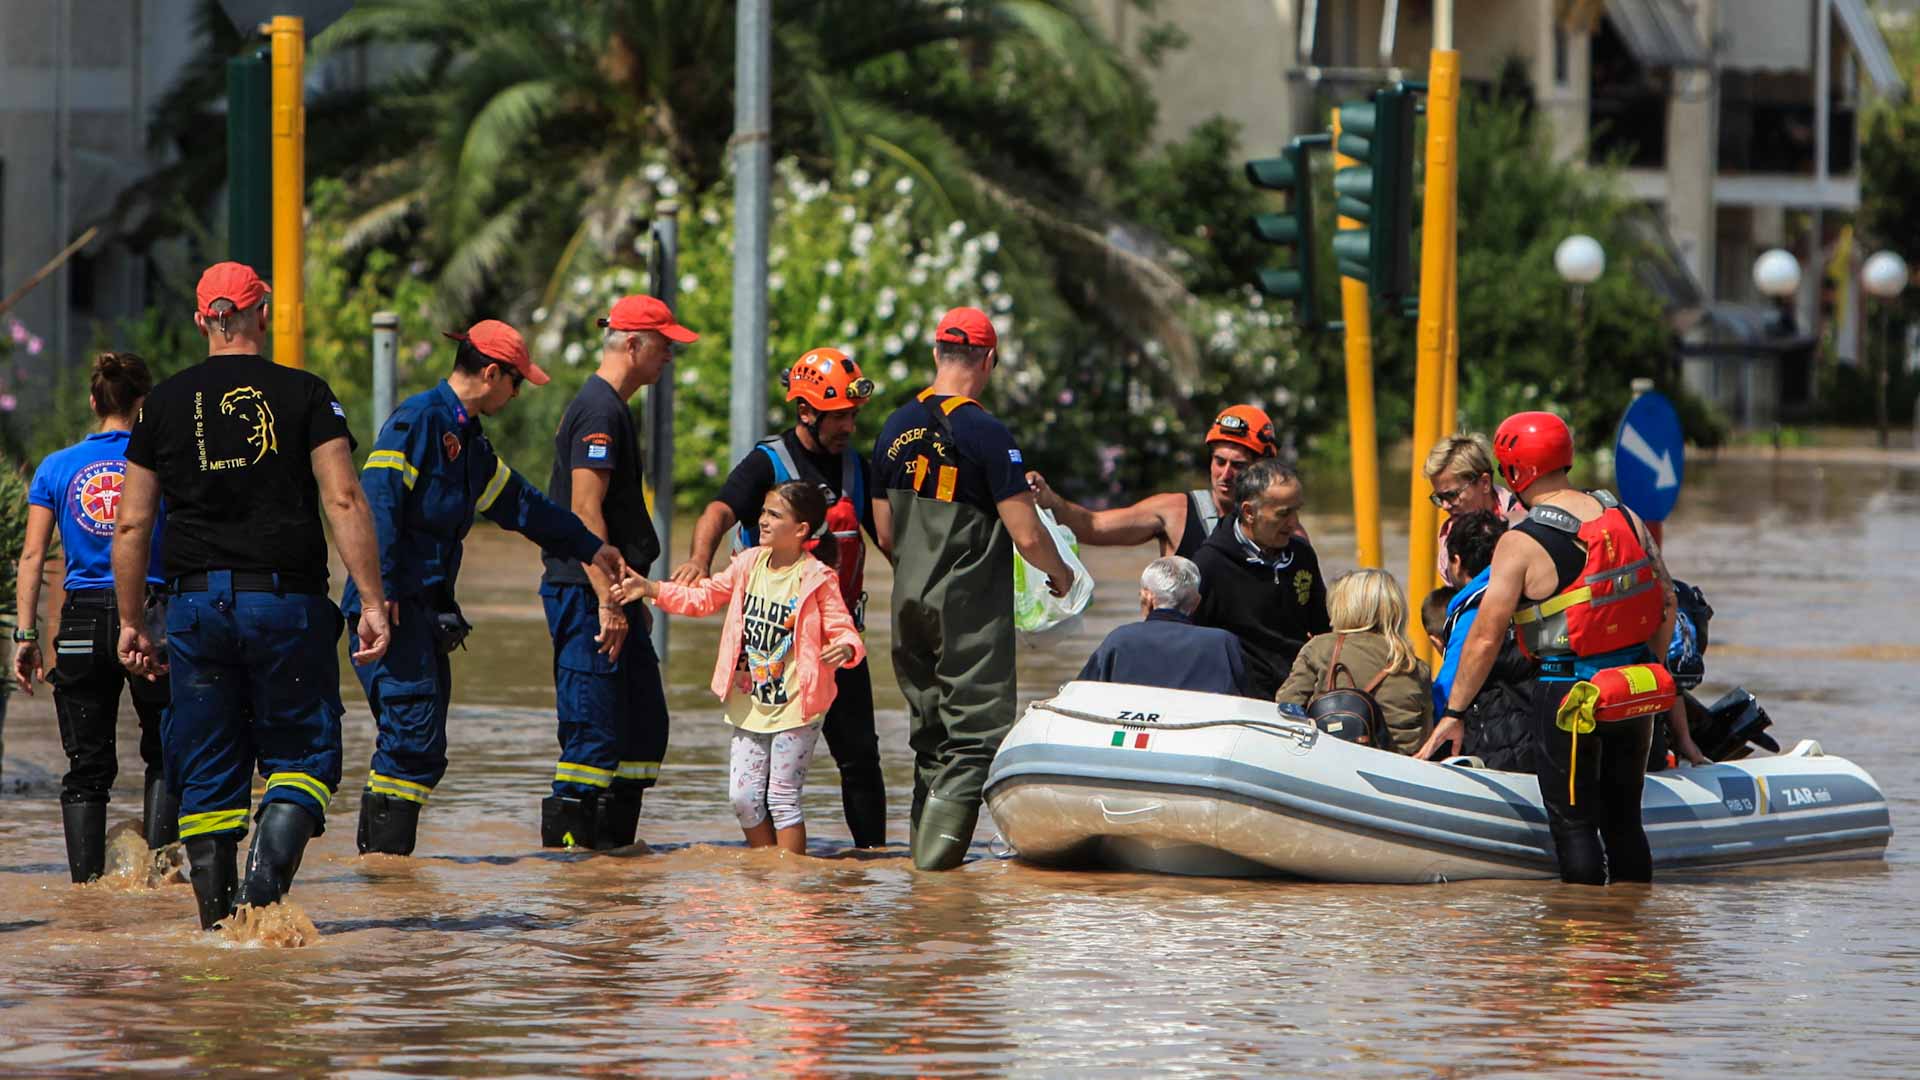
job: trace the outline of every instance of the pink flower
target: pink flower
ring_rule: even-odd
[[[16,319],[9,319],[11,339],[17,344],[24,343],[30,335],[27,328]]]
[[[429,342],[422,341],[416,345],[412,351],[413,357],[417,360],[423,360],[430,356],[433,348]]]
[[[0,412],[12,413],[17,408],[18,402],[15,395],[0,393]]]
[[[1071,389],[1063,389],[1060,393],[1058,397],[1059,404],[1063,406],[1071,406],[1075,399],[1075,395]]]
[[[39,355],[43,348],[44,344],[43,340],[37,336],[29,335],[26,341],[26,350],[29,356],[35,356]]]
[[[718,470],[717,463],[711,459],[707,459],[702,466],[702,471],[705,476],[710,478],[717,476]]]

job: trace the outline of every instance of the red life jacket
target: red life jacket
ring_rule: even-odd
[[[1629,517],[1609,491],[1592,492],[1603,508],[1601,516],[1584,523],[1565,511],[1549,506],[1535,507],[1529,515],[1532,521],[1572,535],[1586,551],[1586,562],[1580,573],[1566,588],[1546,600],[1518,608],[1513,619],[1518,645],[1531,658],[1559,656],[1595,657],[1645,644],[1655,634],[1665,609],[1657,572]]]

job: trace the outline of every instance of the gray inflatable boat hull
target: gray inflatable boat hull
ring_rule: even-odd
[[[985,798],[1003,837],[1021,858],[1032,862],[1211,876],[1277,876],[1340,882],[1403,883],[1552,877],[1557,875],[1544,809],[1533,776],[1475,768],[1463,762],[1434,763],[1347,743],[1281,717],[1271,704],[1255,700],[1118,684],[1070,683],[1051,700],[1033,703],[1004,741],[991,768]],[[1805,740],[1786,754],[1649,775],[1642,810],[1657,868],[1676,868],[1882,858],[1892,833],[1885,796],[1866,770]]]

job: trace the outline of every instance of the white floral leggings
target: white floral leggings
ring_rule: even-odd
[[[751,829],[770,817],[778,830],[802,824],[801,793],[820,731],[819,723],[772,733],[752,732],[735,728],[730,743],[730,800],[742,829]]]

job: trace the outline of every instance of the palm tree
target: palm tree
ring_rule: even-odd
[[[418,51],[422,62],[374,95],[380,118],[363,131],[368,154],[342,162],[366,210],[349,231],[351,242],[374,244],[411,229],[437,262],[443,303],[461,315],[483,300],[524,305],[592,243],[611,251],[636,226],[630,215],[645,204],[642,167],[663,156],[698,189],[723,179],[733,127],[734,5],[716,0],[363,0],[316,42],[316,53],[365,44],[402,45]],[[774,7],[774,146],[823,176],[864,158],[881,159],[916,177],[930,194],[923,212],[1007,226],[1034,243],[1012,253],[1078,313],[1120,340],[1160,339],[1179,363],[1190,368],[1195,349],[1180,314],[1188,295],[1178,276],[1141,251],[1107,207],[1106,180],[1146,146],[1153,108],[1141,84],[1072,0],[789,0]]]

